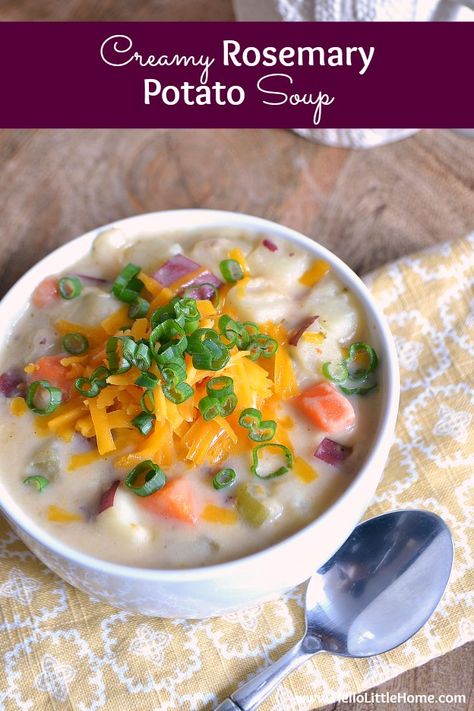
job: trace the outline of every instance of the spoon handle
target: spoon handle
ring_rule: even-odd
[[[314,654],[316,650],[309,651],[304,638],[275,662],[261,671],[240,687],[218,706],[214,711],[254,711],[283,679],[292,671]]]

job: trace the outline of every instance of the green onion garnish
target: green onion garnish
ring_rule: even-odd
[[[259,442],[265,442],[270,440],[274,437],[276,430],[276,422],[272,420],[263,421],[261,412],[255,408],[246,408],[241,413],[239,420],[239,424],[250,431],[248,435],[251,440]]]
[[[150,415],[154,414],[155,408],[154,391],[148,388],[141,397],[140,401],[140,405],[145,412]]]
[[[26,402],[28,407],[35,413],[41,415],[48,415],[55,411],[62,401],[62,393],[60,389],[51,385],[47,380],[39,380],[31,383],[28,388],[26,396]],[[45,401],[45,405],[41,405],[41,401]]]
[[[245,408],[241,413],[239,419],[239,425],[245,428],[250,430],[257,426],[258,427],[262,419],[262,414],[259,409],[253,408]]]
[[[43,476],[39,475],[27,476],[23,481],[24,484],[32,486],[36,488],[40,492],[50,484],[49,480]]]
[[[372,385],[365,387],[346,387],[342,385],[338,386],[341,391],[345,394],[350,395],[359,395],[363,396],[371,392],[377,388],[377,384],[376,383]]]
[[[356,360],[359,353],[366,353],[368,360],[368,366],[365,368],[358,369],[350,373],[350,377],[355,380],[364,379],[378,367],[378,357],[374,349],[369,344],[362,342],[357,342],[350,345],[348,357],[345,362],[348,365]]]
[[[144,436],[148,435],[153,428],[155,420],[155,416],[143,411],[144,412],[139,413],[136,417],[131,420],[131,424],[135,426],[140,432]]]
[[[135,384],[139,386],[143,387],[147,389],[151,389],[155,387],[158,383],[158,378],[153,373],[147,372],[142,372],[139,377],[135,380]]]
[[[329,380],[334,383],[340,383],[344,382],[348,379],[349,375],[347,367],[344,362],[338,363],[325,362],[322,367],[322,372],[324,376]]]
[[[138,266],[132,264],[128,264],[117,277],[112,286],[112,291],[116,298],[126,303],[133,303],[138,299],[139,294],[143,287],[143,283],[137,276],[141,270]]]
[[[200,313],[197,307],[196,300],[191,298],[183,298],[175,302],[174,308],[176,316],[178,320],[182,319],[184,324],[185,333],[189,335],[195,331],[198,327],[200,317]]]
[[[218,399],[210,396],[206,396],[199,401],[198,406],[202,416],[205,421],[209,421],[222,414],[221,406]]]
[[[270,440],[274,437],[276,430],[276,422],[272,420],[263,421],[256,427],[252,428],[249,433],[249,438],[253,441],[261,442],[265,442]]]
[[[166,476],[159,466],[150,460],[145,460],[131,470],[125,479],[124,484],[138,496],[145,497],[150,495],[163,488],[166,482]],[[144,481],[136,486],[137,480]]]
[[[271,443],[267,444],[262,444],[255,447],[252,452],[252,464],[250,469],[253,474],[259,478],[264,479],[268,479],[278,477],[288,472],[288,471],[293,465],[293,456],[290,450],[286,446],[275,443]],[[283,465],[268,474],[259,473],[259,468],[261,465],[261,455],[266,449],[267,453],[271,449],[276,450],[283,455],[287,466]]]
[[[85,352],[89,347],[89,343],[87,338],[83,335],[79,333],[68,333],[63,336],[62,341],[62,345],[65,351],[71,354],[75,355],[79,355]]]
[[[137,296],[136,300],[131,303],[128,312],[128,316],[133,319],[137,319],[146,317],[149,309],[149,302],[145,299],[141,297]]]
[[[221,402],[226,400],[228,396],[234,392],[234,387],[233,378],[226,376],[213,377],[207,382],[206,387],[207,393],[209,396],[217,398]]]
[[[126,354],[131,358],[134,352],[135,343],[129,336],[113,336],[107,340],[105,351],[108,362],[110,373],[115,374],[120,374],[128,371],[131,367],[131,362],[127,359]]]
[[[252,360],[256,360],[261,356],[268,358],[272,357],[278,349],[278,345],[277,341],[266,334],[260,333],[253,337],[248,346],[249,356]]]
[[[229,416],[234,411],[236,407],[238,402],[237,397],[234,393],[230,393],[224,401],[220,402],[222,416],[225,417]]]
[[[101,389],[105,387],[107,383],[106,381],[110,374],[110,372],[104,365],[100,365],[93,371],[90,377],[90,381],[96,383],[99,387]]]
[[[176,404],[180,404],[186,401],[193,395],[194,391],[192,387],[188,383],[184,382],[180,382],[173,385],[164,384],[162,387],[163,393],[167,399]]]
[[[90,398],[96,397],[99,393],[101,389],[100,385],[98,381],[94,381],[89,378],[84,377],[80,377],[75,380],[75,387],[81,395]]]
[[[216,473],[213,479],[213,485],[214,489],[218,490],[226,488],[232,485],[236,479],[236,473],[234,469],[230,468],[225,468]]]
[[[237,260],[233,259],[227,259],[220,262],[220,269],[223,277],[226,282],[230,283],[234,283],[242,279],[244,275],[242,268],[240,264]]]
[[[82,284],[79,278],[72,276],[61,278],[58,283],[58,289],[60,294],[63,299],[69,300],[73,299],[79,296],[82,290]]]
[[[160,364],[160,372],[166,385],[171,386],[176,385],[186,379],[186,369],[184,359],[181,360],[171,361]]]
[[[378,366],[378,357],[374,349],[366,343],[362,342],[355,342],[349,348],[348,357],[339,363],[325,362],[322,367],[322,373],[328,380],[336,384],[341,392],[348,395],[365,395],[373,391],[377,386],[372,375]],[[351,365],[357,360],[360,353],[364,354],[368,362],[366,367],[351,370]]]
[[[152,361],[152,357],[150,349],[146,343],[137,343],[133,354],[131,357],[131,363],[141,371],[147,371],[150,366]]]
[[[181,356],[186,350],[188,346],[188,341],[183,327],[174,319],[167,319],[156,326],[152,331],[149,338],[149,342],[152,353],[159,364],[160,361],[175,359],[176,356]],[[174,354],[172,359],[170,356],[171,351]],[[168,350],[172,347],[172,351]]]

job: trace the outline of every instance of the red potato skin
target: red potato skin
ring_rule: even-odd
[[[114,505],[115,495],[120,482],[119,480],[115,480],[112,484],[106,491],[104,491],[100,498],[97,511],[99,514],[106,510]]]

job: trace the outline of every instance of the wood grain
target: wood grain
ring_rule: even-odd
[[[2,218],[0,238],[0,289],[2,293],[28,268],[54,247],[100,224],[145,211],[183,207],[209,207],[243,211],[277,220],[304,232],[336,252],[361,274],[405,253],[449,239],[459,238],[474,228],[474,142],[448,131],[425,131],[399,143],[365,151],[346,151],[311,143],[287,131],[266,130],[256,131],[104,131],[0,131],[0,194],[2,198]],[[0,5],[0,20],[233,20],[231,0],[5,0]],[[379,686],[378,691],[431,694],[464,693],[468,701],[464,705],[334,704],[322,710],[357,711],[447,711],[473,710],[474,645],[470,644]]]

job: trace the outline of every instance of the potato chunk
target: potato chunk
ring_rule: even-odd
[[[247,256],[247,263],[252,277],[271,278],[280,289],[293,292],[300,291],[299,279],[308,268],[310,263],[310,257],[308,253],[301,250],[290,243],[276,240],[272,237],[271,242],[277,249],[273,251],[265,246],[263,241]]]
[[[271,321],[278,323],[288,319],[295,310],[294,300],[286,294],[277,291],[273,282],[262,277],[257,277],[248,281],[244,288],[238,284],[229,291],[227,297],[227,304],[237,315],[240,320],[248,320],[260,323]]]

